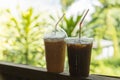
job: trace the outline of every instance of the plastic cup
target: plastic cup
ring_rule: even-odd
[[[45,53],[46,63],[47,71],[49,72],[60,73],[64,71],[64,67],[65,57],[66,44],[64,40],[65,36],[66,38],[66,33],[62,30],[60,31],[52,32],[45,35],[44,39],[45,49]]]
[[[67,44],[68,59],[69,67],[70,76],[81,77],[88,77],[89,75],[90,64],[91,56],[91,52],[93,40],[92,38],[79,38],[81,39],[77,38],[73,38],[69,37],[71,38],[66,38],[65,40]]]

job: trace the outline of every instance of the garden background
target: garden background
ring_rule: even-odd
[[[94,38],[94,42],[92,51],[91,66],[90,73],[95,74],[104,74],[108,75],[119,76],[120,72],[120,31],[119,33],[120,27],[120,0],[54,0],[56,1],[50,0],[43,0],[45,1],[39,0],[10,0],[12,1],[6,0],[0,0],[0,60],[3,61],[7,61],[17,63],[30,65],[44,68],[46,67],[45,58],[44,44],[43,39],[43,35],[56,25],[55,24],[63,13],[66,13],[64,19],[60,22],[59,27],[63,28],[65,30],[69,37],[74,36],[74,37],[78,37],[78,29],[79,25],[78,24],[80,20],[82,13],[84,10],[89,8],[90,10],[85,21],[84,22],[82,28],[82,36],[92,37]],[[66,59],[65,66],[65,70],[68,70],[68,65]]]

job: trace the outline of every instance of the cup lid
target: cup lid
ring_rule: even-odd
[[[57,31],[53,30],[52,32],[47,33],[44,35],[44,39],[63,39],[67,37],[67,36],[66,32],[62,29],[58,29],[60,30],[55,30]]]
[[[65,42],[68,44],[89,44],[93,42],[93,38],[81,37],[82,38],[72,37],[67,37],[69,38],[65,38]]]

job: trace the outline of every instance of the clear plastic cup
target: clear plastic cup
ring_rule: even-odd
[[[64,40],[64,38],[68,37],[67,36],[65,32],[63,31],[65,30],[60,29],[62,30],[51,31],[53,32],[47,33],[44,37],[45,51],[46,65],[48,73],[49,72],[60,73],[64,71],[64,67],[65,57],[66,44]]]
[[[90,63],[91,57],[91,53],[93,41],[93,38],[79,38],[81,39],[77,38],[75,38],[69,37],[71,38],[67,38],[65,39],[67,46],[68,58],[69,68],[70,76],[83,77],[88,77],[89,75]]]

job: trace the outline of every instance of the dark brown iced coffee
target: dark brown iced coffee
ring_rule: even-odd
[[[90,62],[91,54],[92,43],[92,39],[86,38],[79,39],[77,38],[69,38],[67,39],[66,40],[67,45],[68,57],[69,67],[69,71],[71,76],[82,77],[88,77],[89,75]]]
[[[50,72],[58,73],[63,72],[64,68],[65,56],[65,52],[66,44],[64,40],[64,39],[66,36],[67,35],[61,32],[59,32],[53,33],[55,32],[48,34],[47,35],[44,39],[45,46],[46,60],[47,71]]]

